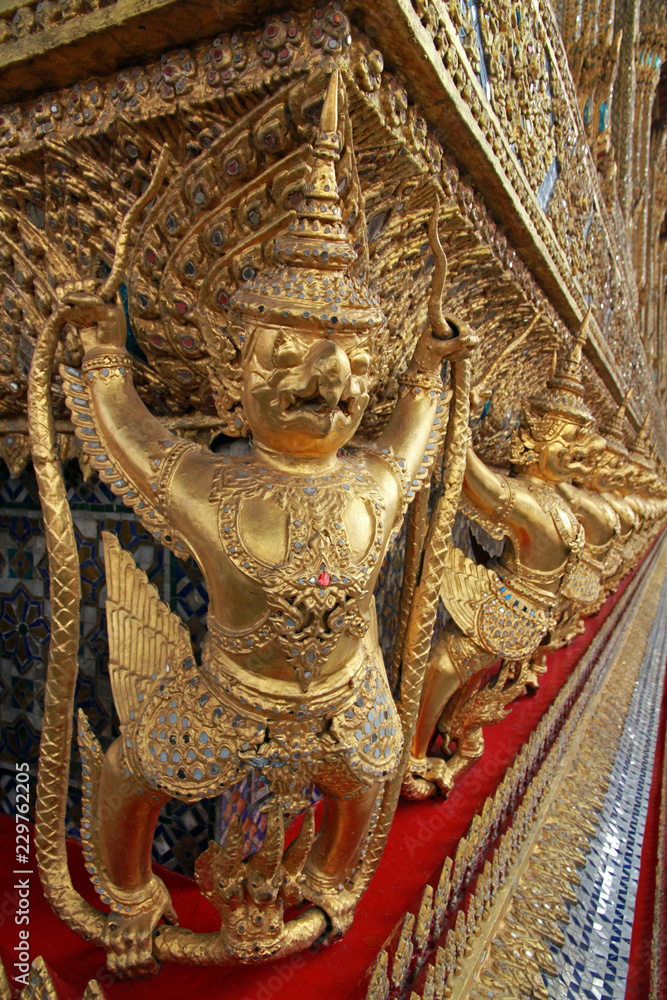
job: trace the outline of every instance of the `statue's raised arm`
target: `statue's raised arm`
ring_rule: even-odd
[[[435,273],[429,301],[428,320],[422,332],[407,370],[399,379],[400,388],[398,401],[384,431],[374,443],[374,451],[381,453],[387,450],[398,459],[404,472],[407,483],[411,484],[424,464],[433,458],[437,449],[437,440],[442,434],[445,415],[441,418],[436,414],[442,391],[441,371],[444,361],[456,361],[469,357],[480,342],[477,335],[462,319],[443,312],[442,299],[447,273],[446,260],[438,234],[439,203],[437,203],[429,224],[429,240],[435,259]]]
[[[66,320],[78,327],[84,354],[80,372],[63,366],[61,373],[68,403],[79,438],[94,467],[117,495],[133,509],[156,538],[182,556],[189,554],[185,531],[179,531],[168,508],[169,502],[180,494],[183,504],[207,493],[206,467],[211,465],[211,456],[187,441],[180,439],[152,414],[136,392],[132,375],[132,357],[125,348],[127,333],[126,317],[122,306],[104,302],[100,296],[82,289],[69,291],[63,298]],[[177,468],[186,452],[191,452],[187,476],[177,476]]]

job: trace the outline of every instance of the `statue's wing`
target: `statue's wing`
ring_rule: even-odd
[[[122,549],[116,535],[103,531],[107,592],[106,610],[110,653],[109,666],[114,700],[119,716],[121,726],[129,723],[149,693],[154,690],[157,676],[181,666],[193,657],[190,635],[181,621],[160,598],[156,589],[149,581],[145,573],[137,567],[130,553]]]
[[[441,597],[456,624],[464,633],[489,652],[497,656],[518,659],[530,655],[547,631],[549,618],[548,609],[543,606],[534,605],[513,589],[509,582],[501,580],[496,573],[466,557],[460,549],[450,545],[445,556],[445,566],[441,583]]]
[[[441,582],[440,594],[444,604],[457,625],[466,635],[474,637],[477,617],[480,609],[488,599],[496,594],[498,587],[498,576],[484,566],[473,561],[454,545],[449,545],[445,557],[445,567]]]

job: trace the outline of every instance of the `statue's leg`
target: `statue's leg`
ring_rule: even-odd
[[[382,786],[378,781],[370,786],[362,785],[341,761],[335,760],[316,776],[316,784],[324,795],[324,813],[319,833],[309,855],[305,870],[306,878],[303,895],[321,907],[331,922],[333,934],[337,937],[345,933],[351,925],[357,901],[356,897],[344,887],[347,878],[358,864],[372,826],[375,809]]]
[[[457,690],[461,687],[462,681],[457,662],[453,657],[450,648],[454,637],[448,633],[436,646],[426,668],[416,729],[412,745],[412,755],[418,759],[424,759],[444,709]]]
[[[482,753],[483,746],[481,728],[475,731],[466,724],[459,726],[461,711],[466,715],[466,687],[471,679],[489,666],[494,657],[468,637],[461,634],[455,626],[450,625],[437,645],[427,665],[415,735],[411,749],[410,760],[401,791],[408,798],[421,799],[450,790],[457,775]],[[442,735],[447,760],[427,755],[429,745],[437,729]],[[456,752],[450,755],[450,744],[453,738],[456,742]],[[463,758],[468,762],[462,766]]]
[[[159,970],[152,953],[153,931],[162,917],[172,923],[178,922],[168,892],[162,881],[152,873],[151,852],[155,828],[162,806],[171,797],[150,788],[143,782],[126,773],[126,766],[121,755],[121,739],[112,744],[104,757],[95,792],[95,813],[92,824],[97,873],[101,886],[107,891],[102,894],[123,909],[113,908],[108,918],[103,942],[108,954],[108,968],[121,979],[153,974]]]
[[[476,761],[484,754],[484,743],[483,730],[481,724],[470,723],[468,719],[464,720],[463,725],[457,725],[460,721],[454,712],[449,719],[446,714],[441,724],[447,728],[447,733],[451,732],[456,742],[456,750],[447,762],[449,771],[450,779],[452,783]],[[474,695],[470,703],[466,704],[465,709],[468,710],[470,705],[474,705]]]
[[[494,659],[493,655],[480,650],[476,660],[477,669],[459,697],[448,704],[437,726],[447,739],[455,742],[457,748],[447,762],[454,780],[484,754],[484,727],[500,722],[506,715],[512,702],[522,695],[531,679],[536,679],[530,657],[519,660],[503,660],[496,675],[485,680],[485,669],[491,665]]]
[[[450,627],[436,646],[426,668],[416,729],[411,748],[410,761],[402,790],[407,797],[420,799],[435,795],[438,791],[447,792],[451,787],[451,777],[448,765],[441,757],[427,757],[428,748],[445,708],[463,684],[460,659],[456,654],[456,645],[463,641],[460,634]]]

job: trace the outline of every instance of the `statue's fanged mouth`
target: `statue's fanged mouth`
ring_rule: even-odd
[[[352,416],[355,402],[352,398],[340,399],[333,405],[318,393],[307,397],[302,397],[289,392],[282,395],[280,406],[283,413],[292,414],[307,412],[317,415],[329,415],[339,412],[348,418]]]

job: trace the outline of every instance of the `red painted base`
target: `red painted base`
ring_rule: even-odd
[[[157,977],[125,983],[116,981],[105,969],[105,952],[87,945],[57,919],[43,899],[35,866],[30,880],[30,957],[43,956],[53,976],[60,1000],[79,998],[89,980],[96,977],[110,1000],[178,1000],[188,993],[211,1000],[289,1000],[299,997],[316,997],[320,1000],[357,1000],[364,996],[366,973],[408,908],[415,912],[425,884],[436,882],[445,857],[454,856],[459,839],[465,834],[475,813],[495,790],[508,766],[553,700],[631,580],[631,573],[594,618],[587,619],[585,632],[568,647],[548,657],[548,668],[536,693],[519,701],[504,721],[485,731],[486,747],[484,755],[460,780],[448,799],[399,804],[389,840],[377,872],[359,906],[353,927],[343,940],[329,947],[267,965],[229,969],[198,969],[168,964]],[[19,928],[14,921],[14,839],[13,820],[0,818],[0,953],[11,981],[16,973],[14,965]],[[159,872],[169,888],[182,925],[197,930],[215,931],[220,925],[216,912],[200,895],[193,881],[164,870]],[[68,847],[74,886],[93,903],[96,899],[83,865],[79,844],[72,842]]]

